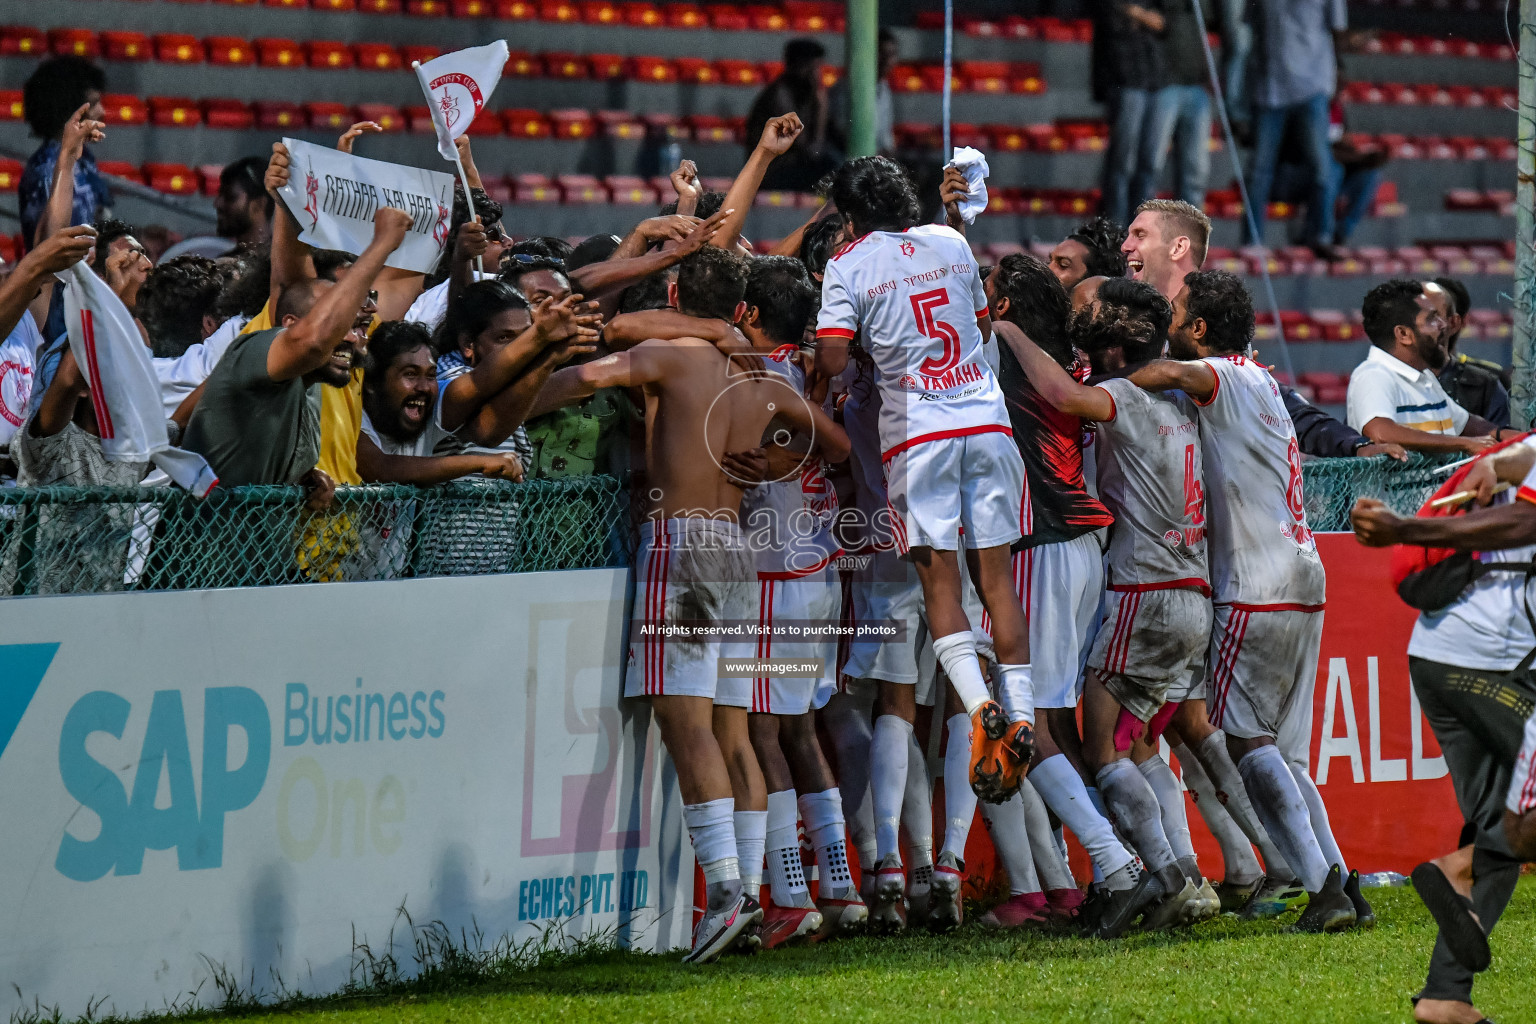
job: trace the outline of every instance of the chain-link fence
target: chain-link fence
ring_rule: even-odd
[[[203,502],[170,488],[66,488],[0,489],[0,596],[228,587],[500,573],[628,565],[634,546],[627,488],[616,478],[599,476],[514,484],[498,481],[461,481],[434,488],[382,485],[338,488],[335,503],[326,511],[307,510],[301,488],[251,487],[217,490]],[[1404,514],[1416,510],[1444,477],[1432,471],[1445,461],[1418,458],[1403,465],[1384,458],[1312,460],[1303,467],[1308,522],[1317,531],[1349,530],[1348,513],[1357,496],[1377,497]]]

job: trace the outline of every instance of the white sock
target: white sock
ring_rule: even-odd
[[[768,811],[734,811],[734,829],[743,890],[755,900],[759,894],[764,865],[764,851]]]
[[[1068,865],[1057,849],[1046,808],[1037,790],[1032,787],[1023,786],[1019,795],[1025,814],[1025,821],[1030,843],[1030,848],[1040,881],[1046,890],[1052,891],[1077,887]]]
[[[931,887],[933,871],[932,837],[930,833],[925,843],[912,841],[908,848],[908,896],[920,896],[928,892]]]
[[[842,802],[838,789],[834,787],[822,792],[801,795],[798,800],[800,816],[805,824],[808,838],[815,850],[817,860],[819,892],[824,898],[833,898],[851,888],[853,884],[846,848]]]
[[[870,749],[870,770],[875,823],[876,863],[899,850],[899,830],[903,799],[907,786],[909,750],[913,732],[912,725],[895,715],[883,715],[875,721]]]
[[[1279,847],[1288,865],[1297,872],[1304,887],[1310,894],[1319,891],[1326,880],[1329,866],[1313,833],[1309,809],[1284,757],[1273,744],[1265,744],[1245,754],[1237,766],[1256,812],[1266,831]]]
[[[684,805],[683,812],[697,862],[706,880],[708,911],[720,911],[736,900],[742,889],[740,878],[733,820],[734,799],[728,797],[699,804]]]
[[[1053,841],[1062,862],[1067,864],[1069,860],[1068,848],[1065,839],[1065,827],[1059,824],[1054,830],[1052,835]]]
[[[968,630],[933,639],[932,645],[935,655],[965,707],[967,716],[973,714],[977,708],[991,699],[977,656],[973,633]]]
[[[1342,882],[1348,876],[1348,870],[1341,851],[1332,832],[1327,810],[1323,800],[1314,782],[1302,767],[1292,762],[1288,762],[1294,779],[1308,807],[1313,832],[1326,862],[1339,867]]]
[[[927,855],[930,859],[933,846],[932,780],[930,776],[926,752],[918,742],[913,729],[910,725],[907,730],[908,742],[908,756],[906,781],[901,817],[909,846],[927,851]]]
[[[1223,859],[1223,878],[1225,882],[1239,884],[1251,883],[1262,874],[1262,870],[1248,838],[1228,810],[1217,797],[1214,787],[1203,766],[1186,745],[1180,744],[1171,748],[1179,761],[1183,781],[1191,793],[1202,818],[1220,846]]]
[[[766,855],[766,872],[771,891],[770,896],[775,905],[786,907],[800,906],[809,895],[802,863],[798,830],[798,805],[795,791],[791,789],[768,794],[767,827],[765,851]]]
[[[1245,785],[1229,752],[1225,732],[1217,730],[1200,743],[1198,753],[1202,766],[1208,774],[1220,802],[1253,846],[1257,847],[1262,858],[1265,872],[1274,879],[1289,879],[1298,877],[1286,862],[1279,848],[1268,834],[1255,811]]]
[[[1032,680],[1032,667],[1028,664],[1018,665],[998,664],[999,699],[1008,716],[1010,722],[1024,721],[1034,725],[1035,713]]]
[[[1154,792],[1144,776],[1127,758],[1106,764],[1097,774],[1098,787],[1119,826],[1129,837],[1147,868],[1156,874],[1175,865],[1175,857],[1163,831],[1161,810]]]
[[[1019,793],[1001,804],[980,804],[981,810],[999,858],[1008,876],[1011,895],[1042,891],[1029,842],[1024,808]]]
[[[1197,874],[1196,859],[1182,793],[1177,778],[1161,756],[1155,755],[1137,766],[1148,782],[1157,798],[1160,807],[1164,833],[1177,861],[1188,876],[1192,870]]]
[[[942,849],[963,861],[966,844],[978,802],[969,780],[969,764],[971,723],[968,715],[957,714],[948,718],[944,762],[944,783],[945,809],[947,818]]]
[[[872,727],[873,687],[864,687],[856,697],[853,693],[841,693],[833,696],[821,714],[833,741],[843,802],[842,810],[849,837],[859,856],[861,870],[873,873],[877,861],[874,818],[870,776]]]
[[[1091,798],[1097,791],[1089,791],[1065,755],[1058,754],[1044,760],[1032,770],[1027,777],[1047,805],[1065,825],[1073,831],[1090,855],[1100,878],[1110,874],[1132,861],[1133,857],[1118,840],[1106,816]]]

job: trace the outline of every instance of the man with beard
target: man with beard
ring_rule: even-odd
[[[1081,282],[1090,277],[1124,277],[1126,272],[1125,256],[1121,251],[1121,245],[1126,236],[1125,228],[1107,217],[1098,216],[1081,225],[1053,248],[1048,257],[1049,268],[1067,292],[1071,293]]]
[[[1373,346],[1365,360],[1352,372],[1347,393],[1347,418],[1349,425],[1376,443],[1393,443],[1418,452],[1476,454],[1499,439],[1501,429],[1450,400],[1432,370],[1445,359],[1440,337],[1446,325],[1434,301],[1417,280],[1393,279],[1376,286],[1365,297],[1363,307],[1364,329]]]
[[[295,483],[316,465],[320,444],[320,384],[342,389],[350,383],[356,349],[366,347],[366,325],[372,314],[363,312],[374,281],[389,254],[403,241],[412,219],[406,212],[385,206],[376,213],[373,239],[345,276],[337,283],[312,278],[290,285],[279,297],[275,312],[279,327],[238,337],[206,381],[204,393],[187,427],[182,447],[203,454],[225,485]]]
[[[1503,366],[1457,352],[1457,345],[1465,325],[1470,306],[1470,296],[1464,284],[1457,279],[1442,277],[1424,283],[1425,292],[1436,302],[1436,307],[1448,325],[1442,339],[1446,358],[1443,364],[1434,367],[1437,377],[1449,397],[1472,413],[1480,416],[1501,427],[1510,425],[1509,394],[1504,382]]]

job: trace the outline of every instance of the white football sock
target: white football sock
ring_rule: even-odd
[[[991,699],[977,656],[973,633],[968,630],[933,639],[932,645],[935,655],[965,707],[967,716],[973,714],[977,708]]]
[[[1007,714],[1010,722],[1024,721],[1033,725],[1035,717],[1031,664],[1018,665],[998,664],[998,679],[999,701]]]
[[[728,797],[699,804],[684,805],[683,812],[697,862],[706,880],[707,909],[712,912],[720,911],[735,901],[742,891],[733,819],[734,799]]]
[[[768,794],[767,827],[765,850],[766,856],[766,872],[771,891],[770,896],[774,904],[783,907],[801,906],[808,897],[808,889],[802,864],[798,828],[798,805],[795,791],[791,789]]]
[[[1245,785],[1230,754],[1225,733],[1217,729],[1199,744],[1198,756],[1216,791],[1217,798],[1253,846],[1259,850],[1265,873],[1275,879],[1289,879],[1298,877],[1286,862],[1279,848],[1268,834],[1255,811]]]
[[[1144,776],[1127,758],[1106,764],[1097,774],[1098,787],[1119,826],[1128,836],[1148,869],[1157,875],[1175,865],[1175,857],[1163,831],[1161,809],[1154,792]]]
[[[1024,808],[1019,793],[1001,804],[981,803],[981,811],[999,858],[1007,872],[1011,895],[1042,891],[1029,842]]]
[[[1263,873],[1250,842],[1230,813],[1217,797],[1214,787],[1203,766],[1186,745],[1180,744],[1172,747],[1180,765],[1183,780],[1193,796],[1197,809],[1221,849],[1223,860],[1223,881],[1235,884],[1249,884]]]
[[[740,873],[744,891],[755,900],[759,894],[764,865],[764,852],[768,811],[734,811],[733,819]]]
[[[903,800],[907,787],[909,751],[913,732],[912,725],[895,715],[883,715],[875,721],[870,749],[870,771],[875,823],[876,862],[899,850],[899,831]]]
[[[978,802],[969,780],[970,718],[963,714],[955,714],[948,719],[944,761],[944,787],[946,822],[942,850],[963,861],[966,844]]]
[[[842,813],[847,825],[848,835],[859,856],[861,869],[867,872],[874,872],[877,857],[873,807],[870,777],[873,693],[874,686],[860,688],[859,697],[852,693],[840,693],[833,696],[821,714],[833,741],[843,802]]]
[[[1044,760],[1032,770],[1027,777],[1049,808],[1078,838],[1092,858],[1097,875],[1106,876],[1133,861],[1132,855],[1117,839],[1107,817],[1091,798],[1096,792],[1087,790],[1080,776],[1065,756],[1060,753]]]
[[[1021,786],[1019,796],[1024,812],[1031,853],[1040,881],[1047,891],[1075,888],[1076,884],[1072,876],[1068,865],[1057,849],[1045,805],[1037,790],[1030,786]]]
[[[1328,865],[1312,829],[1309,808],[1284,757],[1275,745],[1265,744],[1245,754],[1237,766],[1256,812],[1266,831],[1279,847],[1288,865],[1297,872],[1304,887],[1310,893],[1318,892],[1326,880]]]
[[[1164,833],[1178,863],[1187,876],[1199,874],[1183,797],[1177,778],[1160,755],[1155,755],[1137,766],[1157,797],[1161,812]]]
[[[908,742],[907,776],[901,815],[909,846],[926,851],[930,861],[933,845],[932,780],[929,772],[926,750],[918,742],[913,729],[910,725],[907,730]]]
[[[799,800],[799,813],[805,824],[808,838],[816,852],[819,894],[826,898],[841,898],[840,894],[851,888],[853,884],[846,848],[842,802],[838,789],[834,787],[823,792],[800,795]]]
[[[1308,808],[1313,832],[1326,862],[1339,867],[1342,882],[1348,875],[1348,869],[1332,831],[1326,806],[1315,784],[1303,768],[1293,762],[1288,762],[1294,779]]]

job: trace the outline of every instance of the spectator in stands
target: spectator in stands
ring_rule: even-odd
[[[1126,272],[1126,259],[1121,247],[1127,234],[1121,224],[1101,215],[1081,225],[1053,248],[1048,256],[1049,267],[1069,294],[1083,279],[1090,277],[1124,277]]]
[[[1190,0],[1166,3],[1163,10],[1165,20],[1164,41],[1169,82],[1154,97],[1150,127],[1153,149],[1153,164],[1150,170],[1150,187],[1155,191],[1171,154],[1173,158],[1173,196],[1203,210],[1209,177],[1212,112],[1203,39]],[[1221,33],[1223,51],[1230,52],[1234,44],[1226,23],[1223,5],[1213,0],[1198,0],[1207,29]]]
[[[1410,450],[1431,453],[1462,452],[1475,455],[1499,439],[1501,428],[1469,412],[1447,397],[1431,368],[1443,355],[1440,338],[1445,325],[1433,301],[1418,281],[1394,279],[1372,288],[1363,302],[1364,330],[1373,345],[1366,359],[1352,372],[1347,391],[1347,417],[1349,425],[1373,441],[1394,443]]]
[[[792,112],[798,113],[806,126],[787,153],[773,162],[763,182],[765,188],[808,192],[817,181],[843,163],[840,126],[832,124],[826,90],[821,83],[824,46],[812,39],[794,39],[786,43],[784,50],[784,72],[761,91],[754,101],[746,120],[745,131],[749,157],[756,148],[765,127],[770,120]]]
[[[1166,27],[1163,0],[1134,3],[1123,0],[1095,0],[1092,6],[1094,27],[1091,54],[1093,99],[1105,104],[1110,133],[1103,166],[1102,211],[1116,223],[1126,223],[1130,211],[1153,194],[1157,141],[1151,129],[1155,96],[1169,81],[1162,34]]]
[[[1456,350],[1470,307],[1470,296],[1464,284],[1459,280],[1442,277],[1425,283],[1426,294],[1430,295],[1447,324],[1444,339],[1446,362],[1436,370],[1438,379],[1450,398],[1471,412],[1501,426],[1510,426],[1509,392],[1504,378],[1505,368],[1495,363],[1471,357]]]
[[[1248,188],[1253,226],[1244,228],[1248,242],[1263,243],[1266,212],[1287,127],[1293,122],[1297,125],[1308,187],[1304,242],[1326,257],[1333,255],[1332,221],[1336,191],[1329,149],[1329,104],[1336,90],[1335,38],[1347,30],[1346,0],[1257,0],[1249,5],[1256,36],[1252,57],[1256,138]]]
[[[154,357],[173,360],[185,353],[191,346],[204,341],[217,330],[221,322],[215,311],[217,300],[230,274],[206,257],[188,254],[163,263],[151,269],[140,289],[136,314],[148,334]]]
[[[221,170],[219,190],[214,200],[216,219],[214,235],[188,238],[168,248],[161,258],[170,259],[189,253],[215,258],[228,255],[239,245],[265,245],[272,237],[276,197],[268,189],[265,182],[270,160],[256,156],[248,156],[230,163]]]
[[[875,120],[875,144],[878,155],[896,156],[894,102],[889,77],[899,53],[899,42],[894,32],[887,26],[879,30],[876,77]],[[828,94],[830,108],[829,127],[835,138],[845,139],[850,117],[849,77],[846,70]]]
[[[1334,209],[1325,213],[1322,231],[1325,238],[1337,245],[1345,245],[1362,219],[1372,210],[1381,182],[1381,168],[1390,160],[1387,151],[1380,147],[1362,148],[1347,139],[1343,105],[1336,95],[1329,107],[1329,132],[1330,148],[1328,162],[1335,201]],[[1306,162],[1308,149],[1303,137],[1304,129],[1299,122],[1291,122],[1282,145],[1270,199],[1304,205],[1311,200],[1311,172]],[[1309,222],[1298,221],[1303,227]]]
[[[101,100],[106,78],[100,68],[82,57],[62,56],[43,61],[23,85],[23,115],[33,135],[43,141],[27,161],[18,186],[19,216],[24,243],[28,248],[60,227],[92,223],[111,206],[112,196],[98,170],[94,155],[82,144],[77,151],[72,173],[73,191],[67,222],[39,229],[56,188],[55,175],[68,124],[86,121],[100,123],[104,115]],[[84,141],[99,141],[100,135],[88,135]]]
[[[1407,451],[1398,444],[1374,442],[1347,424],[1338,420],[1308,401],[1294,389],[1282,384],[1280,388],[1282,398],[1293,423],[1300,451],[1305,455],[1328,458],[1386,455],[1398,461],[1407,461]]]
[[[279,327],[240,336],[210,374],[187,429],[182,446],[204,455],[224,485],[297,483],[315,467],[320,450],[320,385],[343,389],[351,383],[354,350],[367,344],[359,320],[384,261],[402,241],[412,219],[405,212],[384,206],[376,213],[373,240],[338,283],[313,278],[289,285],[279,297],[274,314]]]
[[[500,278],[515,288],[532,304],[550,297],[558,302],[572,293],[572,282],[567,275],[563,259],[512,252],[504,260]]]

